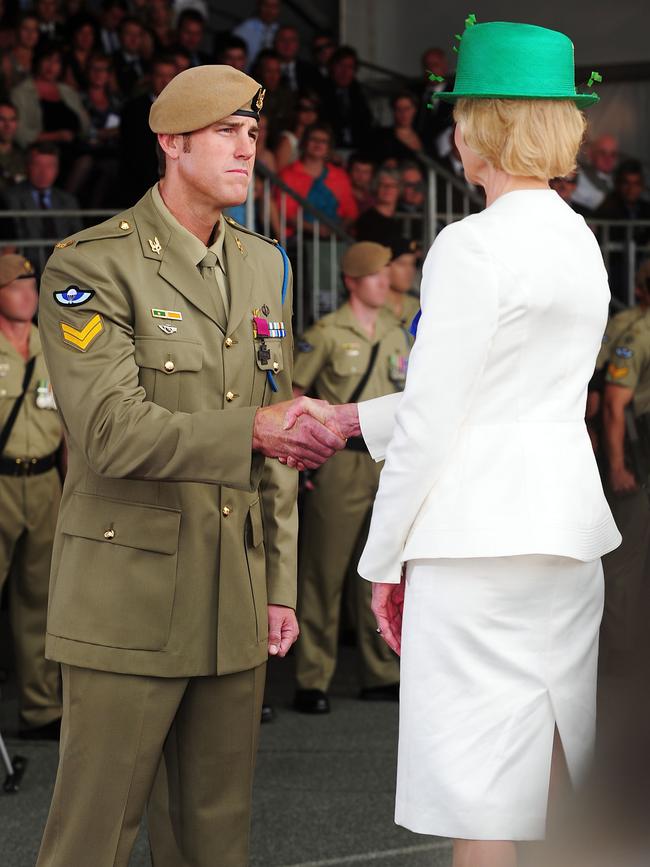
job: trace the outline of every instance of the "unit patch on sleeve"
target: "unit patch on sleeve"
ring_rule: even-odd
[[[95,294],[95,290],[86,289],[82,290],[78,285],[70,285],[64,291],[52,293],[57,304],[67,307],[70,306],[80,306],[88,302]]]
[[[89,321],[83,329],[78,329],[64,322],[60,322],[63,340],[80,351],[85,352],[91,344],[104,329],[103,321],[100,315],[96,314]]]

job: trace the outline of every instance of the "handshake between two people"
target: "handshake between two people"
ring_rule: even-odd
[[[288,466],[300,470],[317,468],[336,452],[344,448],[348,438],[361,435],[357,404],[332,405],[325,401],[303,397],[258,409],[255,416],[253,431],[253,449],[269,457],[276,458]]]

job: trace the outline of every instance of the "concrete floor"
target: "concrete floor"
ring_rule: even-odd
[[[356,699],[355,652],[344,647],[332,692],[332,714],[320,718],[294,713],[289,707],[293,691],[291,659],[271,663],[267,693],[276,710],[276,720],[263,727],[257,768],[253,820],[251,867],[331,867],[360,864],[387,867],[447,867],[451,862],[449,841],[416,835],[394,825],[393,814],[397,729],[397,705],[362,702]],[[3,686],[0,725],[10,753],[24,755],[29,762],[20,793],[12,795],[0,793],[0,866],[5,867],[33,867],[47,813],[56,767],[56,744],[42,742],[32,743],[15,740],[16,704],[11,682]],[[129,867],[151,867],[146,836],[140,833]]]

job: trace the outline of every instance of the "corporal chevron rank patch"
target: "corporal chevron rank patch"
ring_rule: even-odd
[[[104,329],[103,320],[99,314],[95,314],[89,321],[84,328],[80,330],[64,322],[60,322],[61,329],[64,342],[69,344],[80,351],[85,352],[91,344]]]

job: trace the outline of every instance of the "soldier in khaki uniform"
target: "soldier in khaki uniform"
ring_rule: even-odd
[[[247,864],[252,779],[267,654],[284,656],[298,634],[295,616],[296,472],[264,457],[302,454],[315,466],[344,442],[317,424],[294,434],[282,429],[292,385],[291,274],[279,246],[222,218],[222,209],[244,201],[252,168],[262,91],[254,80],[229,66],[203,66],[180,73],[153,103],[149,120],[164,156],[165,176],[132,209],[57,244],[41,283],[41,332],[55,393],[69,440],[69,462],[53,556],[47,635],[47,656],[62,662],[64,705],[59,769],[37,867],[125,867],[148,800],[151,850],[156,867],[243,867]]]
[[[36,280],[31,264],[20,255],[0,256],[0,590],[9,576],[10,616],[17,666],[21,736],[28,738],[58,739],[61,713],[60,675],[58,664],[45,659],[46,613],[51,554],[61,489],[57,466],[62,440],[62,427],[52,395],[37,328],[32,323],[38,304]]]
[[[408,329],[420,308],[419,298],[414,292],[414,285],[416,274],[416,242],[398,238],[391,247],[392,257],[388,270],[389,282],[389,293],[387,305],[399,321]]]
[[[382,467],[371,458],[361,438],[349,439],[345,450],[332,458],[314,477],[313,488],[305,497],[299,560],[299,619],[302,636],[296,648],[296,710],[309,713],[329,712],[327,691],[335,669],[341,596],[349,565],[355,573]],[[297,345],[294,373],[294,395],[314,390],[317,396],[335,405],[374,398],[403,389],[407,360],[411,345],[410,335],[387,309],[389,249],[370,241],[352,245],[342,259],[342,270],[350,298],[340,309],[318,321]],[[356,578],[357,637],[361,654],[361,697],[369,699],[397,699],[399,672],[397,659],[377,634],[370,606],[370,586]]]
[[[615,520],[623,537],[621,546],[603,558],[605,581],[605,608],[601,633],[601,672],[606,675],[627,674],[633,662],[640,628],[647,629],[647,611],[642,603],[650,588],[650,512],[647,487],[650,471],[650,310],[647,302],[650,297],[650,268],[645,266],[645,279],[636,281],[649,295],[640,297],[641,306],[614,319],[614,323],[624,320],[625,328],[608,329],[615,334],[609,344],[609,358],[606,367],[603,406],[603,436],[607,462],[606,490]],[[636,441],[632,444],[629,439],[630,432]]]

